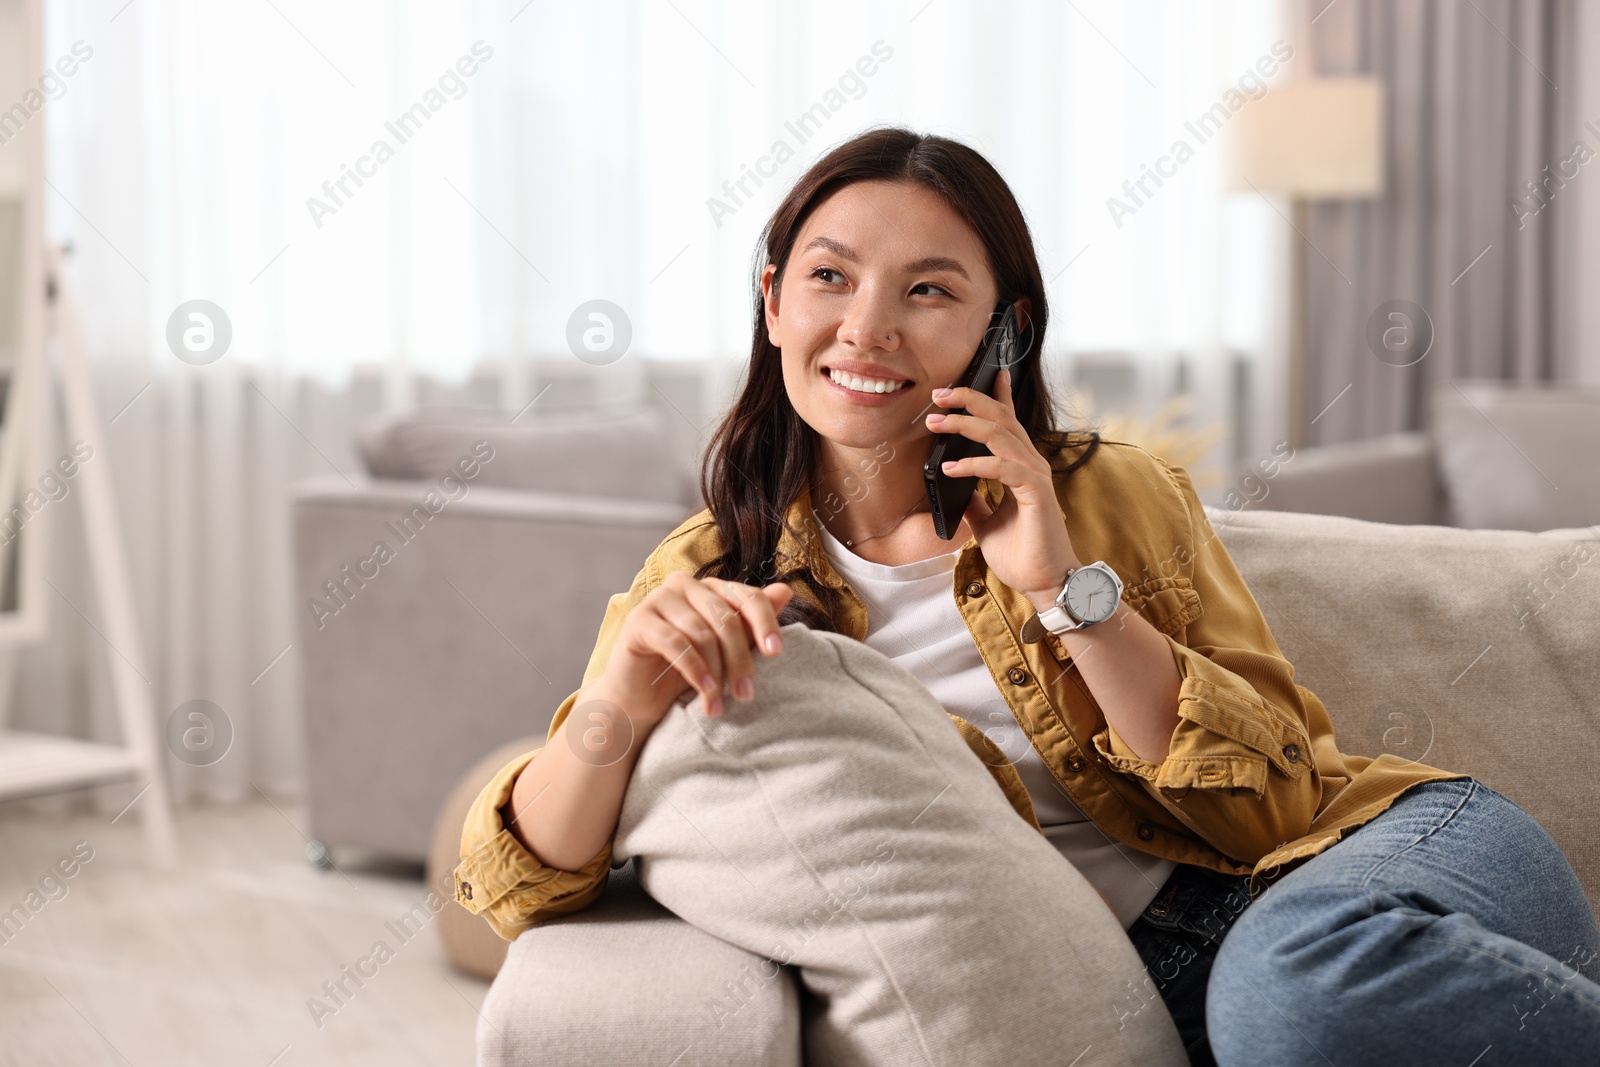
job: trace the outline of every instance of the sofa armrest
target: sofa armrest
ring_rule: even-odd
[[[673,915],[642,890],[631,863],[612,871],[605,893],[585,911],[534,926],[514,940],[482,1006],[477,1041],[479,1067],[600,1064],[630,1067],[647,1065],[797,1067],[801,1064],[801,1008],[796,973],[721,940]]]
[[[686,508],[658,503],[524,492],[473,486],[456,500],[440,496],[436,483],[379,480],[355,487],[336,479],[302,483],[293,490],[294,583],[307,755],[311,836],[329,846],[351,845],[419,861],[426,856],[434,817],[455,783],[481,756],[510,740],[544,733],[560,701],[579,687],[609,596],[628,587],[645,558],[683,518]]]
[[[1252,510],[1271,510],[1331,515],[1402,525],[1447,525],[1444,492],[1431,439],[1424,433],[1398,433],[1360,441],[1301,449],[1281,465],[1276,475],[1266,482],[1267,496]]]

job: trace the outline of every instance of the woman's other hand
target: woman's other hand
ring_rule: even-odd
[[[737,700],[748,700],[754,695],[752,646],[760,649],[763,655],[776,656],[782,651],[777,614],[793,596],[792,588],[781,582],[758,587],[716,578],[697,579],[685,572],[675,572],[634,607],[623,623],[604,673],[582,699],[605,699],[621,707],[636,727],[653,728],[682,694],[691,689],[701,694],[708,715],[720,715],[725,684]]]

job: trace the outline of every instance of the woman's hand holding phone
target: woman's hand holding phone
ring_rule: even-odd
[[[697,579],[684,572],[674,572],[629,612],[611,651],[605,671],[579,700],[605,699],[621,707],[636,728],[650,729],[659,723],[677,699],[690,689],[701,694],[708,715],[722,714],[722,694],[725,684],[737,699],[748,700],[754,695],[752,647],[771,657],[781,653],[778,613],[794,595],[784,582],[758,587],[716,578]]]
[[[971,388],[959,387],[933,393],[933,402],[941,408],[966,410],[967,414],[930,413],[925,424],[934,433],[956,433],[986,445],[991,455],[968,457],[943,465],[946,474],[1000,480],[1008,490],[999,508],[991,512],[981,494],[973,495],[965,517],[991,569],[1002,582],[1027,596],[1039,608],[1047,607],[1060,592],[1069,568],[1079,565],[1056,494],[1051,465],[1032,443],[1016,415],[1012,397],[1010,370],[1000,371],[993,397]]]

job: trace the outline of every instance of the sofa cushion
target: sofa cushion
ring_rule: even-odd
[[[1512,529],[1533,531],[1586,526],[1600,522],[1600,412],[1600,388],[1581,386],[1548,386],[1464,381],[1446,384],[1435,391],[1433,406],[1433,433],[1450,502],[1452,525],[1472,529]]]
[[[475,444],[486,440],[493,448],[493,459],[480,465],[472,484],[517,489],[686,504],[686,467],[661,411],[649,407],[585,408],[526,414],[513,424],[497,409],[435,408],[373,418],[360,429],[356,444],[373,477],[433,480],[451,472],[461,458],[472,456]]]
[[[1318,695],[1329,709],[1340,751],[1361,757],[1388,754],[1474,775],[1519,803],[1550,832],[1571,861],[1600,917],[1600,839],[1592,828],[1600,800],[1593,764],[1600,742],[1600,531],[1568,528],[1540,533],[1390,525],[1347,518],[1206,508],[1207,516],[1246,580],[1283,652],[1295,666],[1295,681]]]
[[[837,1067],[913,1063],[1061,1067],[1092,1046],[1096,1063],[1186,1064],[1180,1039],[1120,923],[1089,883],[1032,825],[1021,819],[933,696],[903,668],[861,642],[792,624],[783,628],[784,651],[776,658],[757,657],[754,701],[727,703],[725,716],[707,719],[698,698],[672,711],[645,741],[624,799],[612,856],[635,859],[645,890],[688,923],[762,958],[758,979],[776,979],[782,965],[797,966],[807,995],[802,1034],[808,1063]]]
[[[611,872],[604,895],[584,911],[534,926],[513,942],[481,1008],[477,1040],[477,1067],[606,1065],[610,1067],[715,1067],[797,1067],[800,1062],[800,1010],[796,986],[788,972],[775,981],[750,980],[761,961],[756,955],[721,941],[673,916],[643,892],[630,865]],[[738,1010],[717,1012],[715,1006],[735,1002]],[[739,989],[739,1001],[730,1001],[730,986]]]

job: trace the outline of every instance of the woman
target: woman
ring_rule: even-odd
[[[1029,231],[1009,188],[982,156],[951,140],[889,128],[867,132],[826,155],[801,178],[768,223],[755,296],[752,358],[743,390],[712,441],[702,480],[708,506],[654,551],[628,593],[612,598],[583,687],[559,707],[545,748],[512,761],[480,795],[465,828],[457,897],[509,939],[533,923],[589,905],[603,888],[621,801],[643,737],[684,697],[698,694],[707,715],[753,695],[753,656],[781,656],[780,625],[794,620],[863,640],[911,671],[950,711],[1009,797],[1027,796],[1045,835],[1101,892],[1125,926],[1197,1063],[1387,1063],[1468,1062],[1492,1045],[1494,1063],[1591,1063],[1600,1044],[1599,934],[1573,871],[1549,837],[1515,804],[1469,777],[1384,756],[1376,760],[1340,754],[1323,704],[1298,685],[1240,576],[1211,529],[1186,473],[1131,445],[1058,430],[1040,358],[1049,309]],[[920,467],[937,435],[964,435],[990,453],[956,462],[946,473],[983,480],[951,542],[936,535]],[[992,398],[956,384],[1002,303],[1016,307],[1032,355],[1001,374]],[[1067,600],[1071,613],[1052,612],[1077,569],[1114,573],[1113,614]],[[575,740],[567,714],[577,705],[621,708],[624,718]]]

